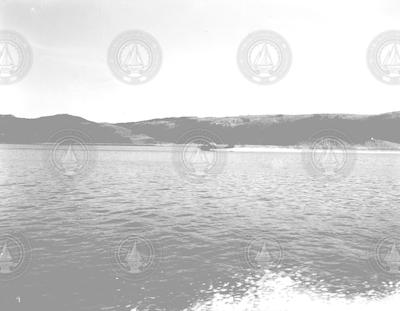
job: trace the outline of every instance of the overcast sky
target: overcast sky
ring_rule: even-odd
[[[0,114],[13,114],[20,117],[34,117],[63,113],[78,115],[94,121],[121,122],[173,116],[227,116],[257,114],[345,113],[372,114],[400,110],[400,86],[386,85],[376,80],[369,71],[366,62],[366,51],[371,40],[383,31],[400,28],[400,2],[395,0],[339,0],[333,1],[311,0],[57,0],[0,0],[0,28],[16,30],[32,44],[34,55],[33,67],[25,79],[13,85],[0,86]],[[292,67],[286,77],[276,84],[263,86],[249,82],[238,70],[236,60],[237,48],[244,37],[251,32],[260,29],[273,30],[283,35],[291,46],[293,57]],[[163,63],[159,74],[150,82],[140,85],[127,85],[116,79],[108,69],[106,56],[109,44],[118,34],[129,29],[145,30],[158,39],[163,51]]]

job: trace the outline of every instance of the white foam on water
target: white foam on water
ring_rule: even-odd
[[[305,310],[310,311],[335,311],[339,310],[344,311],[379,311],[383,310],[388,311],[395,311],[399,310],[400,302],[400,288],[396,285],[392,284],[387,287],[391,289],[391,293],[384,297],[378,293],[372,290],[364,295],[356,298],[349,298],[342,294],[334,294],[322,289],[317,290],[316,288],[305,289],[300,283],[287,276],[275,274],[268,272],[260,280],[255,282],[240,298],[236,298],[228,294],[223,294],[216,292],[210,300],[199,302],[186,311],[293,311]]]

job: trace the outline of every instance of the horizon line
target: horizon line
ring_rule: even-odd
[[[80,118],[90,122],[102,124],[102,123],[111,124],[115,124],[134,123],[154,121],[158,120],[173,119],[189,118],[194,119],[217,119],[232,118],[272,116],[270,117],[283,116],[314,116],[318,115],[323,116],[337,116],[341,115],[350,116],[356,116],[365,117],[378,116],[397,113],[400,113],[400,109],[399,111],[392,111],[381,113],[374,114],[342,113],[317,113],[295,114],[270,114],[238,115],[218,117],[212,116],[201,117],[197,116],[174,116],[155,118],[151,119],[147,119],[136,121],[115,122],[103,121],[92,121],[91,119],[77,115],[66,113],[59,113],[51,115],[47,115],[36,117],[20,117],[13,114],[0,114],[0,118],[3,117],[13,117],[18,119],[35,120],[43,118],[47,118],[59,116],[67,116],[76,118]]]

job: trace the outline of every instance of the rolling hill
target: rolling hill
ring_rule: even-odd
[[[156,119],[144,121],[112,124],[108,123],[97,123],[75,116],[63,114],[32,119],[19,118],[11,115],[0,115],[0,143],[15,144],[38,144],[50,142],[53,134],[63,129],[74,129],[86,134],[90,137],[92,143],[99,144],[131,145],[173,143],[177,143],[182,135],[193,129],[205,129],[217,135],[225,145],[260,145],[293,146],[302,145],[311,137],[322,130],[333,129],[341,132],[346,135],[350,144],[371,147],[383,146],[385,148],[393,148],[400,143],[400,111],[378,115],[317,114],[309,115],[270,115],[211,118],[184,117]]]

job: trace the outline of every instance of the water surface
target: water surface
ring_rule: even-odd
[[[351,174],[342,180],[325,182],[310,176],[303,166],[300,153],[283,152],[227,153],[226,166],[221,174],[195,183],[179,174],[172,162],[171,150],[167,148],[131,147],[97,147],[97,164],[84,178],[57,178],[44,160],[42,148],[4,145],[0,149],[0,233],[21,232],[32,244],[32,261],[29,270],[16,280],[0,283],[1,300],[9,309],[54,310],[147,310],[180,310],[297,310],[301,304],[308,309],[377,309],[383,306],[389,310],[397,309],[399,273],[387,273],[373,264],[377,245],[383,239],[400,237],[400,154],[373,153],[359,154]],[[120,243],[128,236],[138,236],[151,242],[156,251],[156,261],[150,272],[138,280],[124,278],[117,274],[113,254]],[[281,246],[282,259],[268,266],[256,268],[246,260],[246,250],[249,244],[261,240]]]

